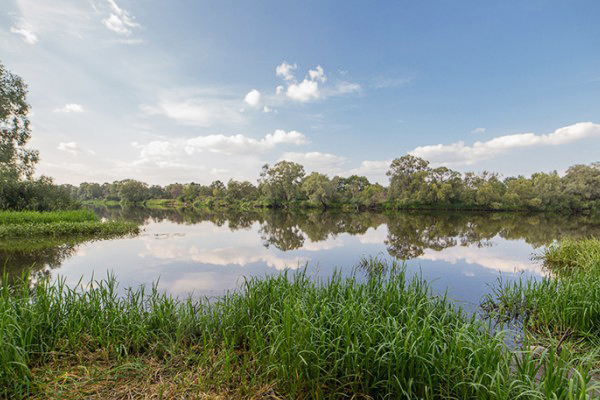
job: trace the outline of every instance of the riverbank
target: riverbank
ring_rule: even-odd
[[[516,206],[511,206],[496,204],[485,206],[474,204],[461,203],[449,204],[432,204],[404,203],[388,201],[369,204],[363,203],[341,203],[333,202],[325,204],[311,202],[307,200],[302,200],[276,203],[272,203],[260,200],[253,200],[229,201],[225,199],[207,198],[209,199],[197,199],[193,201],[186,201],[178,199],[151,199],[134,203],[111,200],[87,200],[82,202],[83,205],[112,207],[121,206],[138,206],[153,209],[183,209],[216,210],[230,209],[244,211],[263,209],[308,210],[334,210],[354,212],[359,211],[391,212],[402,211],[434,211],[467,212],[548,212],[564,214],[591,214],[598,213],[598,208],[578,208],[574,209],[562,207]]]
[[[515,355],[505,344],[503,334],[490,332],[484,323],[466,314],[448,298],[434,295],[427,283],[418,277],[409,277],[403,267],[372,259],[364,262],[353,276],[345,278],[337,274],[325,281],[315,281],[304,272],[249,279],[235,292],[213,301],[178,300],[149,289],[127,290],[119,297],[115,278],[68,289],[61,280],[52,284],[41,282],[32,293],[28,285],[10,287],[6,282],[0,291],[0,385],[6,397],[61,398],[92,397],[104,398],[151,397],[282,398],[327,398],[362,397],[381,398],[478,398],[511,399],[523,396],[530,398],[585,398],[588,374],[584,364],[573,362],[564,356],[536,359],[528,352],[519,355],[519,367],[515,368]],[[535,377],[540,363],[547,366],[541,381]],[[579,375],[570,375],[574,369]]]
[[[130,222],[120,221],[102,221],[92,211],[86,210],[39,212],[4,211],[0,212],[0,239],[8,239],[31,238],[35,237],[44,238],[87,236],[102,238],[139,233],[138,225]]]

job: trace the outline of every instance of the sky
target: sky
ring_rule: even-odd
[[[54,177],[57,183],[101,182],[132,178],[153,184],[239,180],[256,181],[262,165],[287,160],[302,163],[307,171],[319,171],[331,176],[357,174],[384,184],[390,160],[409,154],[422,157],[435,166],[444,165],[462,172],[492,170],[507,176],[554,171],[564,173],[570,165],[600,161],[600,2],[596,0],[443,1],[321,1],[61,0],[2,0],[0,7],[0,62],[28,83],[33,131],[29,145],[42,153],[38,173]]]

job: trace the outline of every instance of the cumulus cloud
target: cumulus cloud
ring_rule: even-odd
[[[319,87],[317,81],[309,80],[305,78],[302,82],[298,83],[293,83],[289,85],[286,92],[288,97],[294,100],[302,102],[307,102],[314,99],[318,99],[320,96]]]
[[[284,80],[289,81],[294,80],[294,76],[292,71],[293,71],[297,69],[297,65],[295,64],[290,64],[284,61],[282,64],[276,67],[276,75],[279,76],[283,77]]]
[[[326,172],[336,171],[345,163],[346,159],[345,157],[333,155],[328,153],[314,152],[301,153],[299,152],[286,152],[281,156],[280,160],[285,160],[295,162],[305,166],[307,170],[311,171]]]
[[[304,134],[296,131],[291,131],[277,130],[272,134],[267,134],[263,139],[256,139],[239,134],[230,136],[220,135],[215,135],[199,136],[185,141],[185,150],[187,154],[192,154],[204,151],[227,154],[244,153],[256,153],[271,150],[280,144],[287,144],[300,145],[308,143],[308,141]]]
[[[35,45],[38,41],[38,37],[34,32],[31,26],[28,25],[25,20],[21,20],[15,25],[10,28],[10,32],[21,36],[22,40],[28,44]]]
[[[352,93],[360,90],[360,85],[351,82],[343,81],[333,85],[323,86],[328,79],[322,66],[318,65],[314,69],[310,69],[305,77],[300,81],[295,79],[294,72],[297,68],[296,64],[291,64],[284,62],[276,68],[276,75],[281,77],[285,80],[285,85],[280,85],[276,87],[276,94],[281,95],[285,94],[289,99],[303,103],[325,98],[331,96],[342,95]]]
[[[315,81],[319,81],[323,83],[326,81],[326,77],[324,71],[324,69],[319,65],[318,65],[315,70],[309,70],[309,76],[311,80]]]
[[[178,168],[184,170],[198,170],[204,168],[199,162],[198,154],[203,154],[202,162],[213,162],[211,174],[223,174],[230,171],[252,173],[257,172],[261,162],[256,156],[275,149],[278,145],[302,145],[308,143],[307,138],[302,133],[295,131],[276,130],[271,134],[267,134],[262,138],[258,139],[242,135],[213,135],[199,136],[187,139],[161,140],[154,140],[144,144],[136,142],[131,143],[133,147],[139,150],[139,158],[130,164],[136,167],[153,168]],[[249,169],[252,163],[256,163],[256,170],[248,171],[237,171],[230,166],[245,163]],[[227,163],[227,171],[219,165],[215,167],[214,162]],[[235,155],[236,157],[224,160],[222,155]]]
[[[549,145],[554,146],[592,137],[600,137],[600,125],[589,122],[581,122],[558,129],[551,133],[542,135],[537,135],[533,133],[514,134],[497,137],[485,142],[479,141],[470,146],[461,141],[446,145],[441,144],[416,147],[410,154],[427,160],[433,163],[451,166],[456,165],[470,165],[518,149],[537,146]]]
[[[111,12],[109,17],[102,20],[102,22],[106,28],[118,34],[128,36],[132,33],[132,29],[140,27],[139,23],[135,22],[135,18],[131,16],[127,11],[119,7],[114,0],[107,0],[108,3],[111,9]]]
[[[480,127],[478,128],[476,128],[471,131],[472,134],[482,134],[486,132],[486,128]]]
[[[70,142],[63,142],[59,143],[57,149],[61,151],[66,152],[73,155],[87,154],[91,155],[95,153],[94,152],[85,150],[80,147],[76,142],[72,141]]]
[[[249,92],[248,92],[244,99],[244,101],[248,104],[253,107],[257,107],[260,103],[261,97],[261,95],[259,91],[255,89],[253,89]]]
[[[54,112],[65,113],[80,113],[84,111],[82,105],[74,103],[70,103],[60,108],[55,109]]]
[[[262,111],[265,113],[272,113],[277,114],[277,110],[275,110],[265,105],[266,106],[264,106]]]

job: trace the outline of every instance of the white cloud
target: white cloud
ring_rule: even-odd
[[[295,64],[292,65],[284,61],[282,64],[276,67],[276,76],[281,76],[284,80],[289,81],[294,80],[294,76],[292,72],[293,71],[297,69],[297,65]]]
[[[362,87],[358,84],[349,82],[341,82],[327,95],[339,95],[348,94],[360,91]]]
[[[319,87],[317,82],[311,80],[305,79],[300,83],[293,83],[289,85],[286,92],[288,97],[294,100],[302,102],[307,102],[313,99],[318,99],[320,96]]]
[[[70,142],[62,142],[58,145],[57,149],[61,151],[66,152],[73,155],[79,155],[83,153],[91,155],[96,153],[92,152],[94,151],[88,151],[81,148],[76,142],[72,141]]]
[[[600,137],[600,125],[589,122],[581,122],[558,129],[550,134],[540,135],[528,133],[500,136],[485,142],[477,141],[471,147],[461,141],[446,145],[441,144],[416,147],[410,154],[427,160],[433,163],[447,165],[471,165],[476,163],[516,149],[546,145],[560,145],[586,138]]]
[[[377,182],[383,184],[387,182],[387,178],[385,174],[389,169],[392,160],[366,160],[361,162],[360,166],[347,171],[343,176],[355,175],[364,176],[368,178],[372,182]]]
[[[261,97],[261,95],[259,91],[255,89],[253,89],[249,92],[248,92],[244,99],[244,101],[248,104],[253,107],[257,107],[260,103]]]
[[[198,136],[198,137],[186,140],[184,144],[186,153],[191,155],[192,154],[204,151],[227,154],[235,154],[258,153],[273,149],[277,144],[287,144],[300,145],[308,143],[308,141],[304,134],[296,131],[287,132],[283,130],[277,130],[272,134],[267,134],[263,139],[255,139],[240,134],[231,136],[219,135]]]
[[[109,4],[111,9],[111,13],[109,17],[102,20],[102,23],[110,30],[118,34],[128,36],[132,33],[132,29],[140,27],[139,23],[135,22],[135,18],[129,15],[128,11],[125,10],[119,7],[114,0],[107,0],[108,4]]]
[[[29,44],[34,45],[38,42],[38,37],[33,31],[32,27],[27,24],[24,20],[20,20],[18,24],[10,28],[10,32],[15,34],[20,35],[23,41]]]
[[[486,128],[480,127],[478,128],[476,128],[471,131],[472,134],[482,134],[486,132]]]
[[[82,105],[74,103],[70,103],[60,108],[55,109],[54,112],[65,113],[72,113],[72,112],[76,113],[80,113],[84,111]]]
[[[141,108],[147,115],[163,115],[182,124],[206,127],[214,126],[220,123],[231,124],[239,124],[244,122],[244,119],[238,111],[227,105],[215,103],[210,104],[200,100],[190,99],[191,100],[178,101],[168,100],[162,101],[159,105],[155,106],[142,105]]]
[[[140,150],[140,156],[142,159],[155,158],[166,158],[171,157],[175,155],[179,152],[177,145],[167,141],[162,141],[156,140],[143,145],[133,141],[132,146]]]
[[[323,88],[321,86],[328,80],[324,70],[320,65],[309,71],[302,81],[296,81],[293,71],[297,69],[297,65],[284,62],[276,68],[276,75],[283,78],[287,86],[280,85],[276,87],[276,94],[279,95],[285,94],[289,99],[303,103],[332,96],[341,95],[352,93],[360,90],[360,85],[353,83],[344,81],[340,82],[336,85]]]
[[[265,105],[266,106],[264,106],[262,111],[265,113],[272,113],[276,114],[278,113],[277,110],[272,109]]]
[[[309,70],[309,76],[311,80],[315,81],[319,81],[323,83],[326,81],[326,77],[324,71],[324,69],[319,65],[318,65],[315,70]]]
[[[308,171],[328,172],[337,171],[342,164],[346,161],[346,158],[327,153],[315,152],[300,153],[298,152],[285,152],[280,158],[280,160],[285,160],[295,162],[305,166]]]

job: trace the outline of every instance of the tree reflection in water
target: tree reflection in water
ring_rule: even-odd
[[[480,247],[491,246],[496,236],[508,240],[523,240],[535,249],[561,239],[600,236],[600,221],[592,216],[580,215],[505,213],[447,212],[396,212],[392,213],[352,212],[313,212],[302,210],[287,211],[283,210],[179,210],[165,209],[161,210],[131,207],[95,208],[99,216],[111,219],[116,218],[129,220],[141,224],[165,221],[188,225],[209,222],[217,226],[227,226],[231,231],[256,229],[265,247],[273,247],[284,252],[302,248],[306,241],[319,242],[336,237],[340,234],[363,235],[371,228],[376,228],[383,225],[387,227],[387,237],[384,241],[389,255],[397,259],[411,259],[423,255],[426,250],[440,251],[451,247],[473,245]],[[75,240],[25,241],[0,241],[0,262],[11,276],[20,275],[27,269],[34,274],[47,274],[50,269],[57,268],[67,259],[76,253],[78,245],[92,238],[79,238]]]

